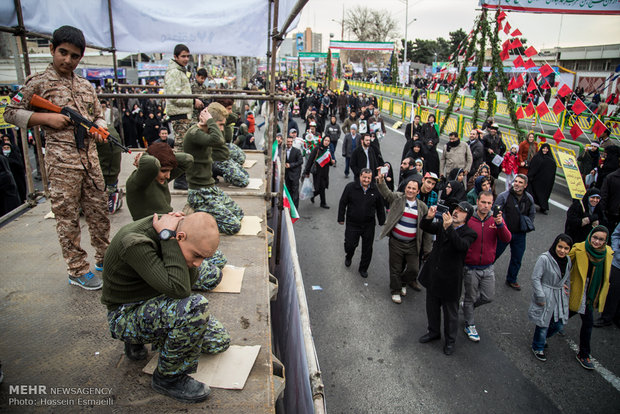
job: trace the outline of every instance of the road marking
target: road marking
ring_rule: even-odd
[[[562,204],[551,199],[549,199],[549,203],[559,208],[564,211],[567,211],[569,207]],[[399,134],[404,136],[404,132],[399,131],[399,130],[387,126],[387,128]],[[499,177],[499,181],[500,180],[505,183],[505,178],[503,177]],[[437,151],[442,154],[443,150],[438,148]]]
[[[620,392],[620,378],[604,367],[595,359],[591,356],[590,358],[594,365],[595,370],[616,389]],[[579,353],[579,348],[577,344],[570,339],[567,339],[567,342],[572,350]]]

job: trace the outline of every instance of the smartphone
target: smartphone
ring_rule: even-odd
[[[501,211],[501,209],[499,205],[494,205],[492,209],[493,213],[493,217],[497,217]]]
[[[389,170],[389,167],[385,166],[383,166],[380,171],[382,175],[387,175]]]
[[[437,204],[437,209],[435,215],[436,218],[442,218],[443,213],[449,213],[449,207],[441,204]]]

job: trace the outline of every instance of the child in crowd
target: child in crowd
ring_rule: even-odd
[[[515,177],[518,172],[518,147],[515,143],[511,147],[510,151],[506,152],[502,164],[502,170],[506,175],[506,179],[505,183],[507,192],[511,187]]]

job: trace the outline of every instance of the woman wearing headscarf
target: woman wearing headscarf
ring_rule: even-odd
[[[136,125],[135,120],[130,111],[126,109],[123,116],[122,123],[125,141],[128,147],[133,148],[139,148],[138,141],[137,129]]]
[[[540,208],[542,214],[548,214],[549,206],[548,202],[555,182],[556,164],[552,154],[550,145],[546,143],[542,143],[538,152],[532,159],[527,176],[529,185],[527,187],[528,192],[533,196],[534,201]]]
[[[480,176],[490,176],[490,170],[489,165],[483,162],[478,168],[474,175],[468,179],[467,183],[466,190],[469,191],[474,188],[474,184],[476,179]]]
[[[405,145],[403,151],[403,156],[401,160],[405,158],[410,157],[414,159],[414,160],[419,158],[424,160],[425,154],[425,149],[422,142],[418,138],[413,140],[409,140]],[[414,136],[417,137],[417,134]]]
[[[528,318],[536,324],[532,344],[532,350],[536,358],[542,361],[546,361],[546,356],[544,351],[547,338],[562,330],[564,324],[569,320],[569,280],[571,268],[571,261],[568,256],[573,243],[572,239],[567,234],[559,234],[549,250],[540,255],[535,265],[532,275],[532,281],[533,291],[531,303],[528,312]]]
[[[319,162],[321,157],[327,149],[329,155],[330,138],[326,135],[311,152],[304,171],[305,177],[309,177],[311,171],[313,175],[314,195],[310,199],[313,204],[316,195],[320,196],[321,207],[327,209],[331,208],[326,204],[325,191],[328,187],[329,183],[329,174],[330,166],[334,164],[334,160],[330,158],[322,167]]]
[[[534,156],[538,150],[538,145],[534,133],[530,132],[527,136],[526,140],[521,142],[518,147],[518,173],[527,175],[531,161]]]
[[[572,266],[570,277],[569,318],[579,313],[582,322],[580,332],[579,352],[576,357],[580,364],[586,369],[594,369],[590,356],[591,351],[590,344],[593,323],[593,314],[595,307],[599,312],[603,312],[610,284],[609,279],[612,261],[613,250],[606,244],[609,234],[608,228],[600,225],[592,229],[584,242],[574,244],[569,254]]]
[[[488,176],[479,176],[475,181],[474,187],[467,194],[467,200],[470,204],[475,205],[477,204],[478,194],[483,191],[491,191],[491,183],[492,177]]]
[[[585,194],[581,200],[574,200],[568,210],[565,225],[565,233],[572,237],[574,242],[580,242],[585,241],[591,229],[599,225],[607,225],[602,207],[600,203],[601,198],[601,194],[599,189],[593,187],[587,190]]]

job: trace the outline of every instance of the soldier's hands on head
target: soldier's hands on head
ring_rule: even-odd
[[[68,127],[71,123],[70,118],[62,114],[56,113],[48,113],[47,118],[45,124],[49,127],[55,129],[64,129]]]
[[[139,161],[144,153],[145,152],[138,152],[135,156],[133,164],[136,167],[140,166],[139,165]]]
[[[195,99],[195,103],[194,104],[196,109],[202,109],[204,108],[204,104],[201,100],[197,99]]]
[[[207,108],[206,108],[202,110],[199,115],[199,120],[198,125],[199,127],[203,127],[206,126],[208,120],[212,118],[212,117]]]
[[[175,231],[178,227],[179,222],[183,219],[183,215],[176,215],[173,213],[169,214],[165,214],[160,217],[156,214],[154,214],[153,219],[153,227],[158,233],[165,229]]]

